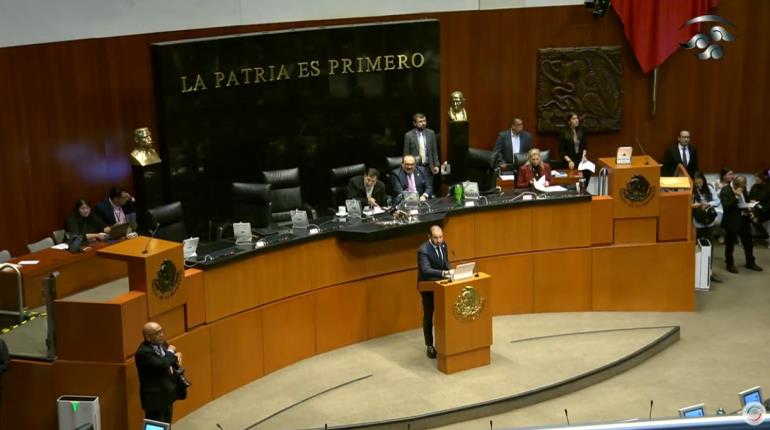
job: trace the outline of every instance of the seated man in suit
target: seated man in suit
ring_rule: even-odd
[[[496,163],[502,170],[506,170],[515,163],[514,154],[519,153],[527,153],[532,147],[531,136],[529,132],[523,131],[523,121],[519,118],[514,118],[510,129],[499,133],[495,146],[495,159]]]
[[[725,232],[725,261],[728,271],[732,273],[738,273],[738,269],[734,266],[733,253],[734,247],[739,236],[745,252],[745,267],[755,271],[763,271],[761,267],[756,264],[754,256],[751,229],[751,216],[746,204],[750,201],[746,189],[746,177],[737,175],[729,186],[724,186],[719,194],[723,209],[722,226]]]
[[[347,199],[358,199],[362,208],[366,206],[373,208],[387,205],[387,198],[384,183],[378,179],[379,173],[377,169],[373,168],[368,168],[365,172],[363,176],[357,176],[350,179],[347,188]]]
[[[119,187],[112,187],[107,199],[97,204],[93,209],[106,225],[111,226],[126,223],[131,220],[126,216],[134,212],[134,198],[127,192]],[[135,221],[131,223],[136,224]]]
[[[661,176],[675,176],[677,167],[680,163],[685,167],[691,179],[698,170],[698,161],[696,149],[690,143],[691,135],[688,130],[681,130],[677,139],[677,143],[670,146],[665,151],[661,172]]]
[[[422,166],[417,166],[414,155],[404,155],[401,167],[394,170],[391,175],[392,188],[398,203],[402,200],[402,191],[417,191],[421,202],[433,196],[432,182]]]
[[[452,273],[451,266],[448,259],[448,249],[447,245],[444,241],[442,228],[437,225],[433,225],[430,229],[429,240],[422,244],[417,252],[418,262],[418,282],[425,281],[434,281],[449,277]],[[422,301],[423,313],[423,327],[424,337],[428,358],[436,358],[437,353],[433,344],[433,329],[434,295],[433,291],[420,291]]]
[[[521,188],[533,187],[536,180],[540,179],[540,177],[545,176],[545,186],[549,186],[551,175],[550,176],[551,169],[548,163],[541,162],[541,155],[538,148],[533,148],[528,151],[529,160],[519,168],[516,187]]]

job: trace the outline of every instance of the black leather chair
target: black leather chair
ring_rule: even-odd
[[[233,201],[233,219],[238,222],[249,222],[252,227],[265,227],[269,225],[271,221],[271,204],[270,200],[271,192],[271,185],[267,184],[234,182],[232,185]]]
[[[496,192],[496,179],[499,173],[495,165],[495,155],[493,151],[475,148],[469,148],[466,157],[465,176],[467,181],[477,182],[479,187],[479,193],[484,194],[488,194]]]
[[[514,164],[515,172],[518,173],[518,169],[528,161],[529,157],[528,153],[517,153],[515,154],[514,155]]]
[[[263,182],[270,185],[271,218],[273,222],[280,223],[284,223],[291,222],[291,210],[301,209],[307,211],[309,219],[314,219],[316,215],[314,209],[308,205],[304,203],[302,196],[300,182],[299,168],[291,168],[271,171],[263,171]]]
[[[158,226],[154,237],[171,241],[180,242],[187,238],[187,234],[183,218],[183,214],[182,203],[178,201],[172,203],[149,209],[150,220],[153,227]]]
[[[362,176],[367,169],[364,163],[338,167],[330,169],[330,203],[333,209],[336,211],[337,206],[344,206],[347,195],[347,186],[350,178],[357,176]]]

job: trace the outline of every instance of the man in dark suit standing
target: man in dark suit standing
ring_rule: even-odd
[[[402,191],[416,191],[421,201],[424,201],[433,195],[432,181],[422,166],[417,166],[415,157],[411,155],[405,155],[402,160],[402,166],[394,170],[391,175],[391,185],[396,198],[396,202],[400,202],[403,197]]]
[[[447,245],[444,241],[442,227],[435,225],[430,228],[429,240],[420,246],[417,252],[418,262],[418,282],[425,281],[434,281],[449,277],[452,273],[451,266],[448,259],[448,249]],[[423,312],[423,329],[425,342],[427,349],[426,355],[430,358],[436,358],[437,353],[433,344],[433,329],[434,295],[432,291],[421,292]]]
[[[415,113],[413,116],[413,122],[414,128],[404,134],[404,140],[403,155],[411,155],[415,157],[419,157],[419,164],[424,167],[433,187],[432,180],[432,175],[438,175],[440,170],[440,163],[438,153],[436,136],[434,131],[426,127],[427,123],[425,115],[421,113]]]
[[[748,195],[746,191],[746,176],[736,176],[731,184],[722,188],[719,195],[724,211],[721,224],[725,231],[725,260],[728,272],[739,273],[734,264],[733,255],[734,246],[739,236],[744,250],[746,263],[745,267],[755,271],[763,271],[761,267],[756,264],[753,254],[753,247],[751,229],[751,219],[749,211],[746,205],[749,201]]]
[[[165,341],[163,328],[157,322],[147,322],[143,328],[144,341],[140,345],[135,354],[135,359],[140,385],[140,398],[142,408],[145,412],[145,418],[168,423],[172,422],[173,408],[173,402],[177,399],[176,382],[174,374],[175,370],[180,365],[181,353],[177,352],[175,347]]]
[[[690,177],[694,177],[695,172],[698,171],[698,164],[697,153],[695,149],[690,143],[691,135],[688,130],[681,130],[677,139],[678,143],[670,146],[666,150],[664,157],[661,174],[663,176],[675,176],[677,167],[680,164],[684,165]]]
[[[497,165],[503,169],[515,163],[514,154],[519,153],[527,153],[532,147],[531,136],[529,132],[523,130],[523,121],[519,118],[514,118],[510,129],[500,132],[495,145],[495,158]]]
[[[373,168],[368,168],[363,176],[357,176],[350,179],[347,188],[347,198],[359,200],[361,207],[368,206],[372,208],[387,205],[387,197],[384,183],[378,179],[379,173],[377,169]]]

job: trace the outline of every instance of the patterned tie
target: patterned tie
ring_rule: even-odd
[[[682,155],[682,162],[685,167],[688,165],[687,154],[686,147],[682,147],[681,151]]]
[[[408,181],[408,191],[410,191],[417,192],[414,178],[414,174],[409,174],[407,175]]]

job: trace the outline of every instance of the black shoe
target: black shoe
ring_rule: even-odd
[[[728,272],[735,273],[735,274],[739,273],[737,268],[733,265],[727,265],[727,268],[726,268]]]
[[[717,276],[718,275],[712,274],[710,277],[711,282],[717,283],[721,283],[723,282],[722,278]]]
[[[437,353],[434,347],[432,346],[428,346],[427,349],[426,353],[427,357],[431,359],[435,359],[437,355]]]
[[[757,271],[763,271],[763,268],[759,266],[755,263],[750,263],[752,264],[747,264],[745,267],[752,270]]]

